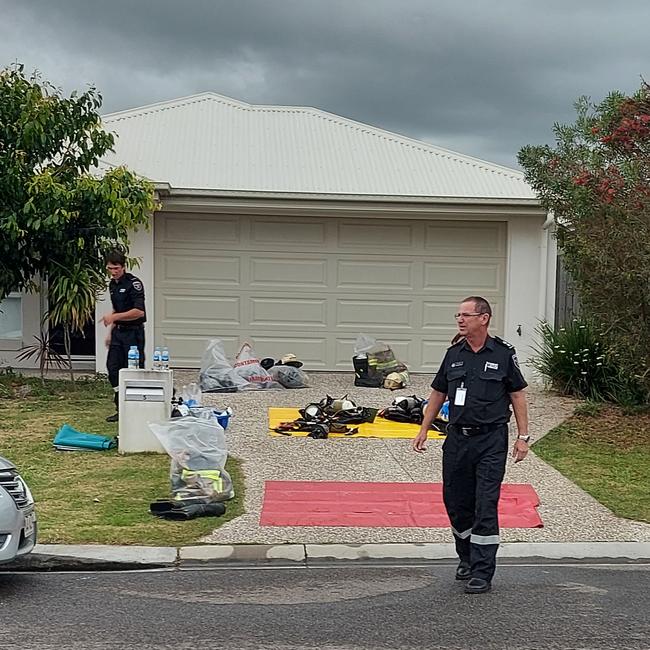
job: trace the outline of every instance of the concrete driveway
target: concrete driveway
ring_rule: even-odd
[[[224,544],[253,543],[343,543],[450,542],[450,529],[427,528],[269,527],[259,527],[259,521],[265,480],[320,480],[424,482],[441,480],[441,441],[430,441],[428,454],[418,455],[411,451],[411,440],[336,438],[321,440],[305,438],[273,437],[268,434],[267,413],[268,406],[301,407],[328,394],[336,397],[346,394],[360,406],[386,407],[398,394],[428,396],[431,376],[413,376],[411,386],[401,391],[353,387],[353,373],[311,373],[312,388],[299,390],[259,391],[231,394],[205,394],[204,403],[222,407],[231,406],[235,413],[227,433],[230,454],[242,459],[246,483],[245,514],[217,529],[201,541]],[[502,541],[568,542],[583,541],[650,541],[650,525],[619,518],[532,453],[525,461],[517,465],[509,461],[505,482],[531,483],[541,499],[540,514],[544,523],[543,529],[502,529]],[[531,434],[536,440],[572,414],[575,402],[532,387],[529,391]],[[191,381],[198,381],[195,371],[175,371],[175,383],[178,388]]]

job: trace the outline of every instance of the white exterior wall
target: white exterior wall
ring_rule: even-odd
[[[524,363],[530,358],[535,337],[534,329],[541,319],[553,320],[555,299],[555,241],[550,229],[542,230],[545,219],[540,210],[517,211],[511,214],[493,209],[481,213],[480,209],[466,210],[456,207],[452,212],[454,218],[491,221],[502,220],[507,223],[507,240],[508,252],[504,330],[504,337],[517,348],[523,371],[529,380],[534,378],[533,374]],[[154,343],[153,328],[156,317],[154,310],[154,242],[153,227],[148,231],[141,231],[132,236],[131,255],[142,259],[140,267],[132,270],[144,283],[146,295],[147,320],[146,329],[146,350],[147,366],[151,364]],[[107,294],[97,303],[96,368],[98,372],[105,372],[106,350],[105,344],[106,328],[100,323],[101,316],[111,310]],[[451,213],[447,210],[434,211],[422,205],[419,210],[409,210],[408,218],[449,219]],[[404,214],[399,207],[393,206],[400,214],[388,214],[382,210],[375,211],[372,206],[365,204],[363,213],[354,216],[369,218],[398,218]],[[216,206],[203,204],[199,210],[205,212],[246,212],[244,205]],[[187,204],[174,201],[168,208],[177,211],[197,211],[197,206],[193,201]],[[310,212],[302,206],[299,213],[306,216]],[[327,211],[322,205],[317,209],[320,215]],[[346,210],[333,209],[338,215]],[[260,213],[259,205],[251,211]],[[290,214],[292,210],[283,210],[282,214]],[[521,336],[517,331],[521,326]]]
[[[34,336],[40,335],[41,310],[41,298],[39,293],[21,293],[22,336],[18,339],[0,338],[0,368],[4,367],[23,368],[32,368],[38,366],[38,362],[32,360],[24,361],[19,361],[15,358],[22,346],[30,346],[36,343]]]
[[[155,316],[153,309],[154,256],[153,241],[153,216],[150,221],[151,225],[149,231],[142,229],[136,233],[132,234],[130,244],[130,256],[141,259],[139,267],[127,269],[142,280],[145,290],[145,303],[147,315],[147,321],[145,325],[145,355],[147,367],[151,367],[154,344],[153,339],[153,326]],[[96,353],[95,364],[96,372],[105,373],[107,350],[105,343],[107,333],[107,329],[100,320],[103,315],[111,312],[112,308],[108,291],[96,303],[96,339],[95,343]]]
[[[541,230],[545,218],[536,216],[525,218],[517,217],[508,219],[508,264],[504,335],[506,340],[517,348],[518,356],[527,379],[532,379],[533,375],[529,367],[523,364],[533,355],[531,347],[535,340],[535,330],[540,320],[548,318],[549,298],[548,274],[549,254],[546,241],[548,231]],[[554,283],[549,290],[554,292]],[[517,328],[521,329],[520,335]]]

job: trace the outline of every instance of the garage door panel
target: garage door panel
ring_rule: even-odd
[[[252,287],[266,287],[279,289],[287,291],[293,288],[299,288],[328,289],[327,277],[328,260],[324,258],[309,259],[296,257],[288,255],[282,255],[277,257],[259,257],[253,256],[250,260],[250,283]]]
[[[240,303],[240,297],[214,296],[201,296],[185,294],[177,295],[167,293],[162,300],[162,312],[159,317],[165,327],[181,326],[191,323],[216,327],[227,326],[241,326]]]
[[[173,366],[197,367],[208,339],[223,338],[229,355],[234,355],[243,340],[258,341],[258,355],[275,357],[290,351],[304,359],[308,369],[351,369],[351,355],[357,334],[362,332],[390,343],[398,356],[414,370],[432,371],[438,364],[456,330],[453,315],[460,300],[467,295],[485,295],[494,307],[493,332],[502,330],[506,263],[506,227],[503,223],[369,219],[337,217],[322,218],[159,213],[155,220],[155,340],[170,346]]]
[[[433,293],[451,293],[455,296],[459,296],[459,287],[466,287],[471,290],[471,295],[485,294],[485,297],[504,293],[504,263],[497,260],[482,260],[478,259],[460,260],[452,260],[447,258],[424,262],[424,290]],[[460,300],[466,296],[460,296]]]
[[[458,301],[433,301],[425,300],[422,304],[422,329],[430,332],[434,331],[445,340],[451,340],[457,330],[455,322],[454,315],[458,308]]]
[[[336,325],[342,327],[349,327],[370,329],[374,330],[379,328],[396,329],[413,328],[413,300],[396,300],[388,298],[364,299],[345,298],[336,301]]]
[[[180,286],[185,287],[198,287],[207,285],[212,287],[216,284],[222,286],[241,286],[241,261],[238,256],[230,255],[204,255],[185,253],[168,253],[159,262],[159,282],[163,283],[168,287]]]
[[[286,298],[268,298],[259,296],[249,297],[250,311],[250,327],[257,327],[273,326],[293,329],[299,325],[307,327],[316,327],[325,329],[327,325],[327,299],[317,299],[297,296],[293,295]]]
[[[353,258],[340,259],[337,264],[337,275],[336,288],[343,290],[380,290],[384,293],[387,289],[404,290],[414,290],[415,262],[411,261],[405,261],[387,260],[379,256],[377,259],[363,261]]]
[[[321,250],[326,246],[327,238],[326,220],[320,220],[300,221],[295,219],[263,218],[257,217],[252,220],[251,227],[251,243],[253,249],[263,247],[269,244],[281,244],[289,254],[296,252],[295,244],[306,246],[306,250]],[[293,244],[290,249],[286,244]]]
[[[209,248],[213,245],[237,244],[240,240],[241,223],[239,217],[224,215],[194,215],[165,213],[156,217],[155,224],[155,239],[157,247],[175,249],[188,247],[193,248]]]
[[[421,343],[421,351],[419,355],[422,370],[433,372],[438,368],[449,346],[449,340],[443,341],[428,339],[424,339]]]
[[[352,249],[368,252],[378,249],[384,249],[388,248],[392,251],[400,251],[411,250],[417,240],[416,236],[417,222],[375,222],[367,220],[340,220],[338,227],[338,245],[342,251]]]
[[[426,224],[424,232],[424,246],[426,250],[446,256],[455,255],[464,257],[475,255],[486,257],[490,256],[505,257],[505,224],[497,224],[489,222],[446,222],[442,224],[431,222]]]
[[[231,334],[221,332],[217,335],[208,333],[169,332],[162,328],[156,328],[156,341],[168,347],[170,351],[170,362],[173,367],[200,367],[200,362],[207,346],[208,341],[212,338],[218,338],[222,340],[227,355],[232,358],[239,348],[239,333],[235,332]]]

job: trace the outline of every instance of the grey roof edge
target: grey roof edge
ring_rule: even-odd
[[[186,105],[211,100],[242,110],[265,112],[301,112],[310,114],[321,119],[333,122],[343,126],[365,132],[372,136],[392,141],[398,144],[483,169],[489,172],[510,177],[514,180],[525,182],[524,173],[518,170],[464,154],[374,126],[313,107],[257,104],[251,104],[209,91],[170,100],[165,100],[147,105],[104,115],[102,120],[108,124],[122,120],[140,117],[149,113],[171,110]]]
[[[474,197],[452,196],[398,195],[362,194],[328,193],[288,192],[281,192],[246,190],[234,190],[186,188],[175,188],[167,183],[155,183],[155,188],[160,196],[204,198],[266,198],[345,201],[384,202],[395,202],[471,204],[508,205],[536,207],[542,208],[538,198],[520,197]]]

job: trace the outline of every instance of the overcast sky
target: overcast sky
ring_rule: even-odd
[[[111,112],[211,90],[249,103],[311,106],[501,164],[515,167],[517,150],[525,144],[551,141],[552,123],[573,121],[573,101],[583,94],[600,101],[613,88],[629,93],[638,88],[642,77],[650,81],[650,0],[360,0],[0,0],[0,61],[3,66],[19,60],[30,70],[36,68],[66,92],[95,83],[104,96],[103,112]]]

